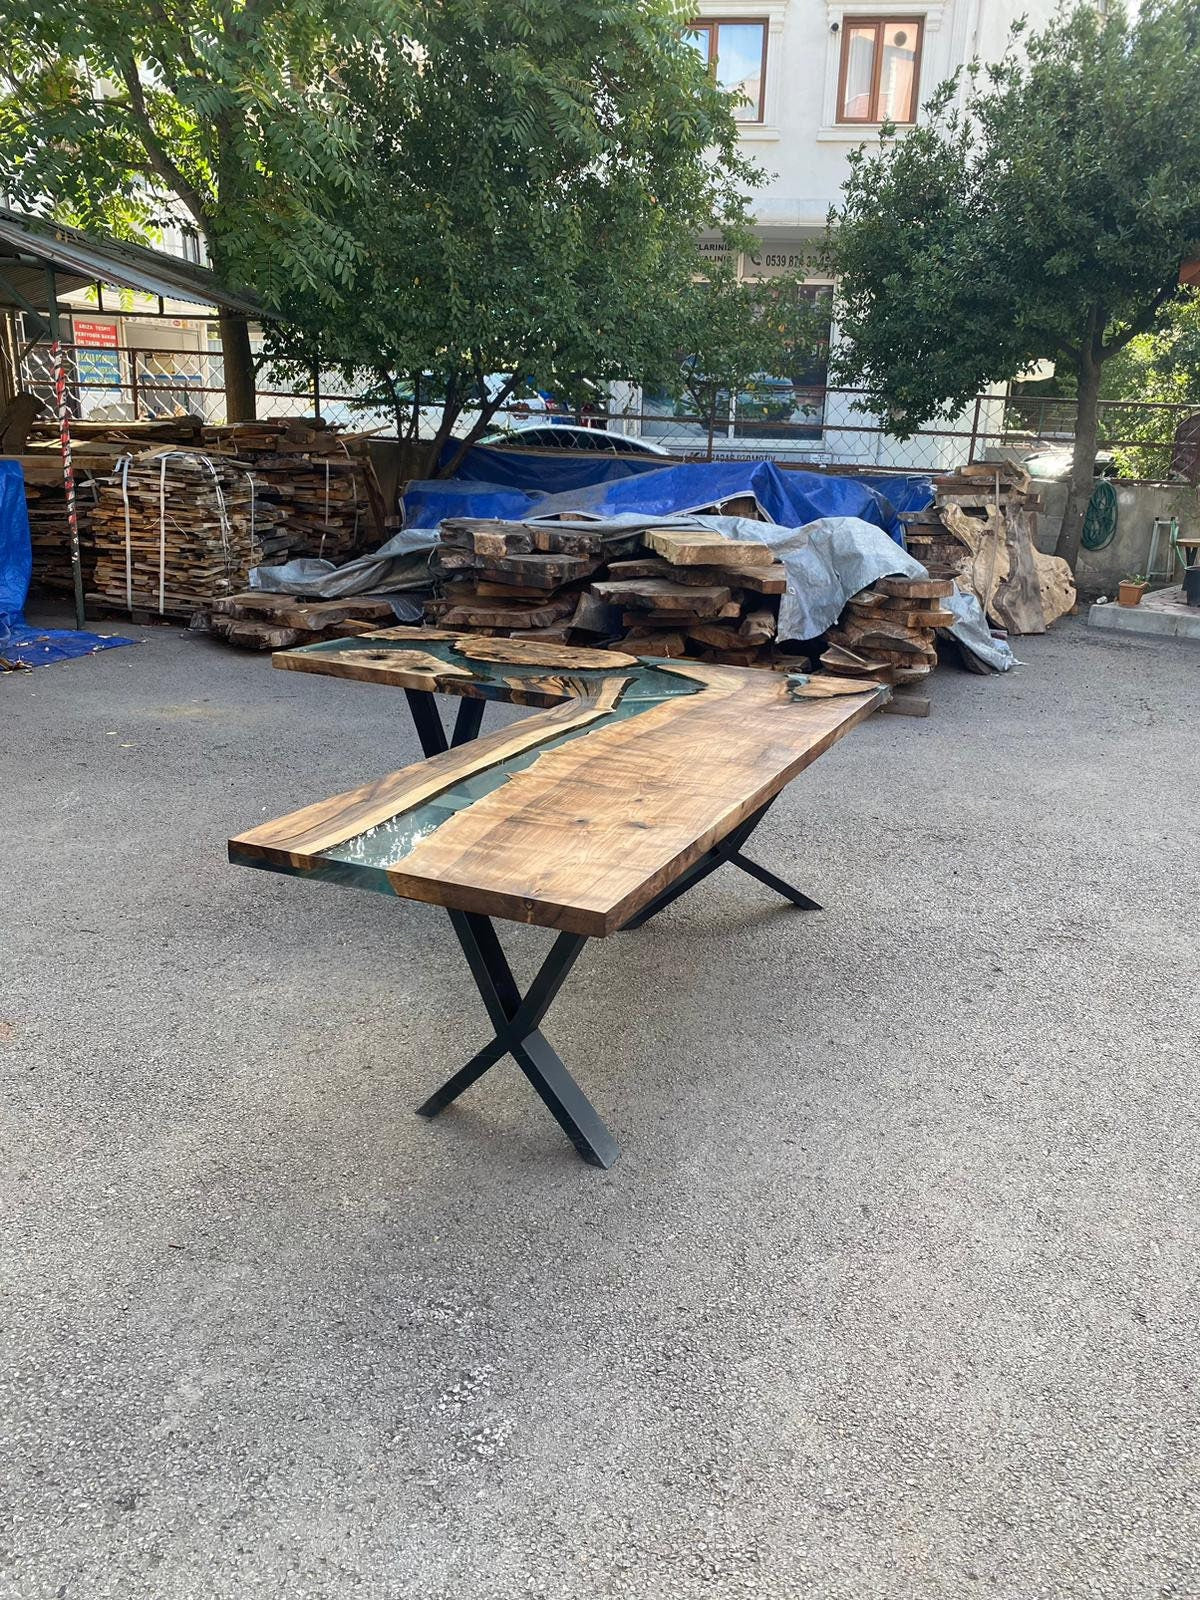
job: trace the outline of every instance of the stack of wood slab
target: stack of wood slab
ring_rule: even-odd
[[[310,601],[283,594],[249,591],[213,601],[209,626],[214,634],[233,645],[253,650],[273,650],[314,643],[322,639],[352,636],[394,624],[396,615],[387,600],[353,597],[344,600]]]
[[[1036,550],[1037,516],[1042,504],[1027,473],[1017,463],[974,463],[934,480],[935,501],[927,510],[903,516],[909,550],[935,576],[952,578],[977,597],[993,624],[1013,633],[1039,633],[1075,604],[1075,588],[1068,564]]]
[[[640,535],[570,523],[500,522],[492,518],[452,517],[443,522],[430,564],[441,594],[426,605],[426,618],[442,627],[460,627],[464,632],[542,638],[563,644],[571,633],[594,639],[608,637],[614,629],[614,614],[589,594],[589,582],[612,561],[640,550]]]
[[[25,456],[22,460],[31,537],[33,582],[41,589],[56,593],[70,593],[73,589],[67,504],[61,461],[57,459],[42,461]],[[98,496],[98,481],[87,468],[75,470],[76,514],[85,589],[92,585],[96,554],[92,541],[91,518]]]
[[[299,418],[208,427],[195,417],[179,417],[151,423],[73,423],[72,444],[78,476],[103,486],[78,497],[81,509],[98,498],[99,577],[84,573],[88,590],[108,608],[126,608],[124,458],[129,456],[131,557],[135,575],[133,608],[159,610],[159,509],[166,532],[165,610],[171,616],[202,608],[209,598],[245,588],[247,564],[282,562],[296,556],[317,556],[340,565],[383,537],[385,511],[367,451],[367,438]],[[55,490],[35,470],[36,492],[29,488],[31,517],[40,527],[35,539],[34,580],[52,587],[71,586],[65,514],[56,517]],[[57,439],[36,423],[30,449],[45,454],[47,471],[61,482]],[[171,451],[161,508],[159,474],[163,448]]]
[[[954,592],[953,580],[946,578],[885,577],[853,597],[847,604],[836,627],[828,631],[821,661],[823,668],[846,677],[868,678],[891,685],[915,681],[928,675],[937,664],[936,629],[952,625],[955,616],[940,603]]]
[[[611,563],[606,579],[592,583],[590,593],[609,607],[620,608],[621,647],[636,653],[672,657],[691,654],[716,663],[744,666],[760,664],[769,656],[777,632],[778,598],[786,589],[786,571],[766,544],[731,540],[712,530],[653,528],[643,534],[647,555]]]
[[[441,596],[427,605],[426,616],[440,627],[574,644],[601,644],[649,655],[692,656],[742,665],[757,661],[775,636],[779,595],[787,587],[784,572],[766,545],[729,540],[707,530],[662,528],[634,531],[589,529],[585,524],[528,523],[452,518],[442,524],[440,542],[430,564],[441,583]]]
[[[96,553],[94,601],[108,606],[183,616],[206,609],[214,599],[246,588],[248,570],[279,544],[275,531],[281,518],[280,508],[257,493],[247,464],[197,451],[152,451],[133,458],[101,485],[91,520]]]
[[[430,566],[441,591],[439,597],[426,605],[426,617],[444,627],[501,636],[510,634],[564,642],[572,633],[593,640],[611,635],[619,625],[619,617],[589,593],[589,583],[613,560],[631,555],[641,548],[640,533],[587,528],[579,524],[536,523],[464,518],[444,520]]]
[[[374,534],[379,533],[377,509],[371,508],[370,493],[374,480],[366,452],[366,435],[346,435],[325,425],[299,419],[241,423],[203,429],[204,448],[211,454],[228,454],[250,466],[259,496],[279,508],[278,531],[291,555],[310,554],[339,564],[357,555]]]

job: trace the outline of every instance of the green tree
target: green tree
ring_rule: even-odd
[[[1190,290],[1169,305],[1153,331],[1137,336],[1106,366],[1103,379],[1104,430],[1109,436],[1126,442],[1114,448],[1115,461],[1122,475],[1137,478],[1165,478],[1170,468],[1176,427],[1188,412],[1154,409],[1158,406],[1189,406],[1200,411],[1200,294]],[[1122,406],[1124,399],[1150,404]]]
[[[355,128],[335,68],[345,52],[400,12],[383,0],[32,0],[5,0],[5,57],[0,69],[0,187],[22,208],[112,235],[143,240],[181,213],[204,239],[214,271],[230,287],[255,289],[269,304],[302,287],[314,293],[351,275],[355,243],[338,219],[357,178]],[[235,419],[254,415],[254,373],[245,318],[222,314],[221,327],[229,413]]]
[[[695,238],[705,229],[745,230],[745,190],[757,175],[739,156],[731,104],[682,35],[689,12],[675,0],[415,0],[402,35],[353,53],[340,68],[362,181],[341,217],[355,244],[353,274],[335,295],[304,290],[285,296],[271,342],[276,359],[304,373],[316,362],[371,381],[370,398],[393,409],[422,471],[449,470],[502,406],[540,386],[584,399],[586,384],[662,373],[671,356],[672,306],[701,268]],[[433,415],[433,435],[417,449],[422,421]]]
[[[672,299],[670,334],[675,359],[660,388],[686,401],[691,415],[704,426],[710,457],[716,428],[728,420],[731,397],[752,393],[767,379],[789,378],[798,384],[827,349],[829,330],[829,296],[814,297],[798,277],[740,282],[732,265],[723,263],[690,280]]]
[[[987,384],[1011,379],[1037,359],[1053,357],[1076,373],[1078,402],[1071,484],[1056,551],[1074,565],[1093,479],[1103,367],[1156,323],[1176,294],[1179,265],[1200,240],[1200,0],[1147,0],[1132,22],[1119,7],[1102,19],[1091,4],[1078,4],[1040,33],[1018,38],[1005,61],[983,70],[973,65],[962,84],[944,83],[931,100],[926,124],[855,155],[841,205],[832,216],[831,253],[840,278],[837,316],[845,343],[834,356],[839,378],[867,389],[871,403],[901,435],[963,406]]]

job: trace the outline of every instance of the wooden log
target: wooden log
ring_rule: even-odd
[[[947,580],[913,578],[909,577],[891,576],[878,579],[875,588],[886,595],[906,599],[937,599],[947,597],[953,593],[953,583]]]
[[[698,586],[678,585],[669,581],[651,578],[628,581],[597,581],[590,584],[590,592],[605,602],[636,610],[677,611],[701,617],[715,616],[731,599],[730,588],[722,586]]]
[[[749,644],[758,645],[767,643],[775,638],[777,626],[777,617],[771,610],[759,609],[747,613],[741,621],[737,631],[739,636]]]
[[[761,543],[728,539],[714,530],[650,528],[644,531],[644,541],[653,550],[674,565],[748,566],[774,565],[775,557],[769,547]]]

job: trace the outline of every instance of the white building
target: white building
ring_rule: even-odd
[[[744,96],[738,112],[743,150],[769,172],[768,182],[753,195],[760,247],[741,256],[737,270],[747,280],[806,271],[813,243],[823,234],[830,208],[838,203],[853,148],[878,141],[878,125],[887,118],[901,126],[922,120],[922,107],[935,87],[969,60],[997,61],[1005,52],[1012,23],[1023,15],[1034,29],[1050,19],[1058,0],[866,0],[858,6],[834,0],[699,0],[691,36],[722,85]],[[905,444],[869,429],[875,420],[853,411],[853,397],[824,392],[821,373],[813,372],[809,387],[795,394],[788,427],[773,432],[762,414],[778,419],[784,413],[782,382],[775,398],[743,396],[742,413],[759,412],[756,422],[731,420],[719,445],[722,453],[795,456],[821,462],[857,462],[863,465],[943,467],[967,456],[974,413],[958,421],[963,441],[915,438]],[[647,423],[643,431],[667,438],[680,436],[676,425]],[[831,287],[810,275],[815,292]]]

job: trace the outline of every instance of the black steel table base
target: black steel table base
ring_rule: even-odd
[[[428,758],[469,742],[478,736],[487,702],[480,698],[460,697],[452,734],[448,742],[434,694],[421,690],[406,689],[405,692],[423,754]]]
[[[818,903],[767,869],[743,855],[740,849],[763,819],[773,803],[773,798],[754,813],[686,870],[673,884],[625,923],[621,931],[630,931],[639,928],[726,862],[735,866],[766,885],[802,910],[822,910]]]
[[[580,1155],[588,1163],[605,1169],[618,1159],[620,1147],[539,1028],[541,1022],[586,943],[586,936],[561,932],[526,993],[522,996],[490,918],[479,914],[451,911],[450,918],[495,1031],[494,1038],[418,1108],[418,1114],[432,1119],[506,1055],[511,1055]]]
[[[481,914],[450,910],[449,915],[495,1032],[493,1038],[418,1108],[418,1114],[432,1119],[507,1055],[511,1056],[585,1162],[604,1169],[613,1165],[620,1153],[618,1144],[541,1031],[539,1026],[588,939],[583,935],[560,933],[526,993],[522,996],[491,919]],[[740,852],[769,809],[773,799],[741,823],[623,926],[621,932],[639,928],[723,864],[734,865],[804,910],[820,910],[820,904]],[[427,759],[468,742],[478,736],[486,701],[462,697],[449,741],[433,695],[425,691],[405,690],[418,736]]]

